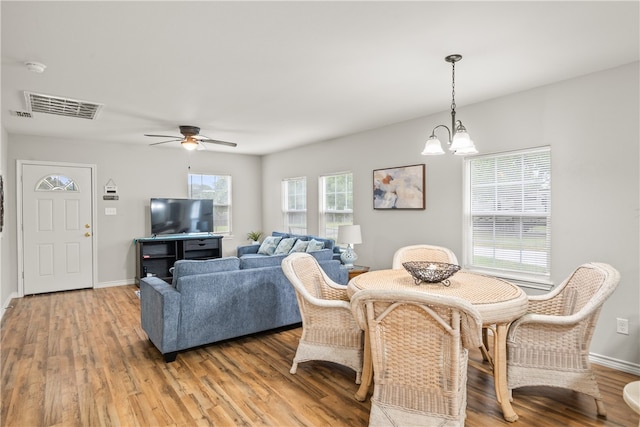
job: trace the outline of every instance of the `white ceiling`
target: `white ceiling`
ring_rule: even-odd
[[[451,100],[451,68],[443,57],[456,52],[465,57],[456,67],[456,99],[458,107],[639,60],[639,1],[563,2],[416,2],[266,2],[151,2],[55,2],[1,1],[2,124],[9,134],[41,135],[92,142],[147,144],[160,140],[144,137],[145,133],[178,135],[178,125],[198,125],[205,136],[238,143],[238,148],[209,146],[211,150],[260,155],[448,110]],[[24,90],[105,104],[96,121],[37,113],[31,119],[12,116],[9,110],[25,110]],[[26,70],[24,61],[38,61],[48,66],[42,75]]]

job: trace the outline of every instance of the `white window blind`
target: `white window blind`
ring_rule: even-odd
[[[547,279],[550,275],[551,225],[551,172],[550,151],[548,147],[527,150],[466,158],[467,178],[467,225],[465,232],[465,248],[467,267],[487,270],[500,275],[528,280]]]
[[[213,199],[214,211],[214,233],[227,235],[232,232],[231,225],[231,176],[227,175],[216,175],[188,174],[188,180],[189,198],[196,199]]]
[[[320,220],[319,229],[322,236],[328,238],[337,239],[339,225],[353,225],[353,178],[352,173],[340,173],[342,174],[329,175],[320,177]]]
[[[290,233],[297,234],[307,234],[307,206],[306,177],[299,177],[282,180],[283,209],[283,220],[284,230]]]

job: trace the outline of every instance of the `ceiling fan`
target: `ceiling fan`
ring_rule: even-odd
[[[200,128],[195,126],[179,125],[180,133],[184,136],[182,137],[165,135],[145,134],[145,136],[152,137],[172,138],[169,140],[150,144],[151,146],[163,144],[171,142],[179,141],[184,148],[188,150],[202,149],[206,149],[205,142],[233,147],[237,147],[236,143],[218,140],[216,140],[200,134]]]

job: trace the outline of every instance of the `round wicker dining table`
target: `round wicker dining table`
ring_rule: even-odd
[[[460,270],[449,278],[449,286],[445,286],[441,283],[423,283],[416,285],[412,276],[404,268],[372,271],[359,275],[350,280],[347,287],[347,292],[350,298],[358,291],[366,289],[376,289],[395,290],[408,289],[461,298],[471,303],[481,315],[484,327],[490,327],[494,333],[493,373],[497,400],[501,407],[505,421],[516,421],[518,417],[511,405],[507,386],[506,369],[506,337],[509,324],[526,313],[528,302],[527,296],[521,288],[507,281],[494,277]],[[364,401],[372,384],[373,372],[369,339],[365,330],[364,362],[361,385],[356,394],[356,399]]]

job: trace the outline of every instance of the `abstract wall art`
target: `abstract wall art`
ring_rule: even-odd
[[[373,170],[373,205],[374,209],[425,209],[425,164],[413,165]]]

